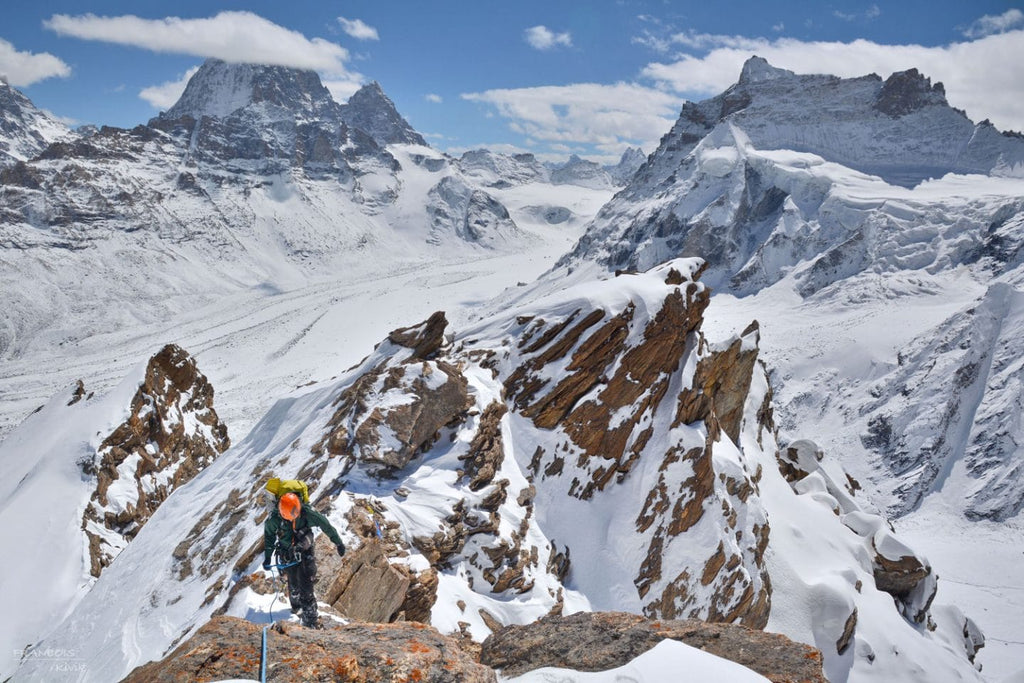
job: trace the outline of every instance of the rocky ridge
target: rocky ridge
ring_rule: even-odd
[[[532,624],[508,626],[489,636],[482,645],[481,662],[501,671],[503,676],[515,677],[541,667],[554,667],[585,671],[604,671],[621,666],[665,639],[677,640],[720,657],[733,661],[761,674],[774,683],[824,683],[820,652],[809,646],[793,642],[782,636],[729,624],[718,624],[694,620],[680,621],[654,621],[629,613],[581,613],[565,616],[546,617]]]
[[[163,501],[177,488],[188,482],[231,445],[226,426],[220,421],[214,407],[214,390],[188,353],[176,345],[168,345],[149,360],[144,379],[132,400],[128,417],[104,439],[92,460],[80,462],[84,473],[96,480],[96,488],[83,514],[82,526],[88,542],[91,575],[96,578],[140,530]]]
[[[714,345],[700,332],[709,292],[699,281],[704,263],[684,258],[651,270],[590,283],[482,321],[448,340],[443,315],[391,334],[362,363],[335,381],[283,401],[251,433],[166,500],[44,646],[73,642],[88,650],[95,670],[126,673],[145,659],[158,659],[200,629],[215,612],[245,615],[253,588],[237,579],[255,569],[262,542],[261,484],[270,474],[301,477],[312,485],[315,503],[342,528],[350,556],[326,573],[320,590],[334,608],[372,613],[379,619],[428,618],[439,631],[481,639],[509,624],[611,605],[655,619],[695,618],[764,627],[776,619],[819,648],[830,677],[872,666],[898,672],[939,665],[973,677],[964,632],[978,633],[955,608],[944,607],[942,619],[930,619],[935,572],[852,500],[853,483],[799,446],[785,459],[777,446],[771,391],[758,359],[757,325]],[[105,623],[131,623],[141,648],[127,651],[81,615],[99,610]],[[805,567],[794,548],[810,544],[820,552],[815,568]],[[33,661],[20,672],[32,676]]]

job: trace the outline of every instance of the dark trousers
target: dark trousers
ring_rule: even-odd
[[[279,559],[282,564],[287,564],[297,559],[299,563],[284,570],[287,579],[291,606],[293,610],[301,609],[301,619],[304,626],[313,627],[317,626],[318,610],[314,590],[317,568],[314,554],[312,548],[304,551],[293,548],[286,551],[279,551]]]

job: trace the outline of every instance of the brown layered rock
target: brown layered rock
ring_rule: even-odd
[[[513,677],[544,667],[557,667],[585,671],[605,671],[622,666],[666,639],[676,640],[747,667],[776,683],[825,682],[820,651],[810,646],[794,642],[779,634],[771,634],[732,624],[713,624],[695,620],[675,621],[655,621],[633,614],[608,612],[604,613],[578,613],[568,616],[548,616],[528,625],[508,626],[492,634],[483,643],[480,658],[481,662],[502,672],[504,676]]]
[[[337,556],[334,546],[322,534],[317,541],[318,575],[315,587],[315,592],[319,600],[328,604],[349,618],[361,621],[386,623],[394,620],[406,599],[407,592],[412,582],[409,570],[391,565],[380,543],[375,540],[366,541],[358,548],[347,553],[343,560]]]
[[[334,413],[322,438],[311,450],[315,455],[354,455],[363,462],[378,463],[391,472],[403,468],[417,455],[432,446],[443,428],[463,422],[472,403],[467,380],[458,366],[442,360],[424,360],[436,357],[441,344],[446,323],[443,311],[417,326],[396,330],[388,337],[393,343],[415,349],[411,358],[400,361],[390,357],[362,375],[336,398]]]
[[[702,358],[697,365],[693,386],[681,392],[678,401],[676,424],[691,424],[702,419],[707,425],[712,438],[717,438],[717,429],[723,430],[730,439],[737,443],[742,423],[744,405],[749,392],[758,354],[759,324],[754,320],[742,334],[723,350],[713,352]]]
[[[403,681],[423,683],[492,683],[497,680],[493,670],[476,662],[460,648],[458,640],[441,634],[431,627],[412,623],[378,624],[355,623],[323,630],[313,630],[283,621],[267,630],[266,681],[336,681],[348,683],[375,683],[385,681]],[[125,679],[125,683],[148,683],[240,679],[259,680],[263,625],[221,615],[214,618],[162,660],[138,667]]]
[[[441,347],[444,341],[444,332],[447,325],[446,315],[442,310],[433,314],[425,321],[419,325],[393,330],[388,337],[389,341],[396,344],[413,350],[413,358],[426,359],[433,357]]]
[[[572,495],[588,500],[615,476],[627,473],[652,435],[650,429],[639,428],[643,418],[660,404],[687,348],[688,336],[698,329],[709,300],[709,292],[692,282],[669,291],[660,310],[644,329],[640,343],[631,347],[627,345],[636,309],[631,305],[615,316],[607,316],[603,310],[578,311],[561,323],[550,325],[538,320],[528,329],[521,344],[526,357],[505,382],[506,393],[519,412],[532,419],[537,427],[547,430],[561,425],[584,461],[594,459],[591,480],[572,490]],[[544,370],[568,357],[562,379],[550,388]],[[596,390],[594,400],[580,400]],[[627,417],[620,414],[623,409],[629,409]]]
[[[149,360],[143,381],[132,400],[128,418],[103,440],[88,473],[96,477],[96,488],[83,516],[83,528],[88,540],[92,575],[97,576],[136,534],[171,492],[192,479],[230,445],[226,427],[220,420],[214,408],[214,389],[188,353],[176,345],[166,346]],[[110,532],[124,541],[112,542]]]

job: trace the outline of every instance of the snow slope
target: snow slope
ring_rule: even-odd
[[[979,680],[966,658],[963,617],[956,608],[922,603],[934,581],[919,584],[924,592],[896,600],[875,587],[875,552],[895,558],[913,551],[884,528],[884,519],[862,509],[846,486],[840,468],[828,461],[793,486],[784,479],[776,458],[775,438],[763,415],[769,389],[763,372],[754,371],[735,440],[723,431],[713,437],[704,421],[655,430],[612,479],[605,477],[604,459],[587,460],[574,440],[591,438],[574,430],[575,421],[543,428],[521,391],[515,368],[529,367],[536,377],[566,378],[543,345],[587,347],[593,342],[556,323],[592,306],[613,327],[626,311],[632,311],[624,348],[637,350],[650,341],[680,291],[673,278],[680,277],[695,307],[703,290],[692,279],[701,263],[683,259],[639,276],[593,281],[510,310],[500,310],[459,333],[442,356],[432,360],[414,359],[411,350],[386,340],[355,367],[334,379],[282,396],[251,432],[190,482],[174,492],[58,628],[37,647],[85,652],[80,680],[119,678],[139,663],[162,655],[227,600],[234,580],[258,563],[251,553],[261,539],[259,484],[269,473],[310,477],[330,504],[330,517],[343,529],[348,512],[368,496],[409,543],[408,567],[421,572],[430,564],[422,540],[445,528],[460,500],[467,527],[479,528],[440,565],[439,596],[431,621],[444,631],[454,631],[463,619],[478,639],[489,632],[480,609],[507,623],[525,623],[553,609],[642,609],[654,616],[693,615],[744,607],[720,592],[680,601],[679,587],[756,585],[756,559],[743,549],[768,515],[772,528],[764,557],[773,585],[770,626],[821,646],[832,680],[927,680],[950,674],[962,680]],[[426,450],[383,470],[392,442],[359,441],[351,450],[334,451],[338,435],[364,433],[347,411],[394,410],[416,398],[403,387],[441,388],[464,376],[473,407]],[[666,383],[674,388],[663,404],[641,402],[615,410],[618,421],[671,422],[680,390],[691,384],[703,360],[733,348],[756,354],[756,337],[749,334],[712,345],[695,338]],[[682,487],[695,471],[689,457],[679,464],[677,448],[696,446],[713,464],[710,498],[694,498],[702,513],[681,533],[669,530],[674,512],[652,505],[652,491]],[[506,403],[508,413],[500,419],[500,459],[485,477],[471,455],[494,403]],[[663,543],[666,571],[682,573],[672,582],[649,581],[644,546]],[[629,351],[609,361],[609,389],[615,388],[636,360]],[[29,678],[43,674],[47,662],[30,657],[17,675]],[[854,608],[859,616],[848,648],[836,648]],[[538,444],[553,454],[576,451],[578,457],[554,468]],[[562,552],[572,563],[564,581],[554,557]],[[610,395],[591,392],[578,406],[612,400]],[[739,564],[713,559],[724,546]],[[543,334],[546,320],[565,333]],[[377,427],[385,440],[395,434]]]

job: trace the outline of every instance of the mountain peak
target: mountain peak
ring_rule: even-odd
[[[287,67],[244,63],[231,63],[209,58],[190,79],[181,97],[161,118],[176,119],[187,115],[197,119],[207,116],[221,118],[247,106],[265,102],[295,112],[316,112],[337,106],[315,72]]]
[[[29,98],[0,77],[0,164],[32,158],[43,150],[46,146],[69,133],[67,127],[47,112],[36,107]]]
[[[760,82],[782,78],[795,76],[794,72],[772,66],[766,59],[755,55],[749,58],[743,65],[739,81],[740,84],[746,84]]]
[[[947,105],[944,87],[940,81],[932,85],[930,78],[923,75],[915,67],[905,71],[893,73],[884,83],[874,105],[876,109],[893,117],[898,117],[920,109],[928,105]]]
[[[410,144],[427,145],[425,141],[400,114],[394,104],[377,81],[372,81],[356,91],[342,107],[342,119],[349,125],[364,131],[382,146],[389,144]]]

